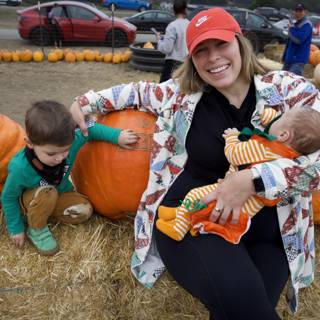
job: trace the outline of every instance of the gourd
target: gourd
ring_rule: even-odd
[[[149,173],[150,154],[155,123],[155,118],[152,114],[135,110],[124,110],[112,112],[98,118],[98,122],[110,126],[125,129],[131,129],[138,133],[140,138],[133,150],[124,149],[106,142],[94,141],[87,143],[78,153],[72,173],[72,179],[76,187],[77,191],[88,196],[96,212],[111,219],[119,219],[129,214],[134,214],[137,210],[142,193],[146,189]]]
[[[1,193],[5,179],[7,176],[7,167],[10,160],[15,154],[18,151],[25,145],[25,133],[21,126],[16,122],[12,120],[6,116],[0,114],[0,174],[0,193]]]

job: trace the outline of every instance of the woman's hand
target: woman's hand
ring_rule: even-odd
[[[132,149],[132,146],[129,145],[131,145],[137,142],[138,142],[139,138],[137,134],[134,131],[130,130],[122,130],[119,136],[118,141],[118,145],[123,148],[130,149]]]
[[[20,248],[24,245],[25,241],[25,232],[22,232],[22,233],[10,236],[10,238],[15,245]]]
[[[207,204],[215,200],[217,201],[215,209],[211,212],[210,220],[213,222],[217,222],[220,224],[224,224],[232,213],[232,218],[231,223],[235,224],[239,221],[240,212],[244,204],[250,196],[254,195],[255,193],[254,187],[252,179],[253,177],[251,171],[247,169],[228,175],[224,180],[220,180],[217,189],[205,196],[202,200]]]
[[[79,127],[81,131],[84,136],[88,136],[88,131],[87,126],[85,122],[85,117],[78,102],[76,101],[74,101],[70,107],[70,112],[72,115],[73,119]]]

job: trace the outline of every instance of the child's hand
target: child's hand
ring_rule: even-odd
[[[232,134],[239,134],[239,133],[238,129],[234,128],[229,128],[225,130],[223,135],[224,139],[227,135]]]
[[[25,241],[25,232],[22,232],[22,233],[10,236],[10,238],[16,246],[21,248],[24,245]]]
[[[118,145],[123,148],[130,149],[132,149],[131,145],[137,142],[139,139],[138,135],[133,131],[131,130],[122,130],[119,136],[118,141]]]

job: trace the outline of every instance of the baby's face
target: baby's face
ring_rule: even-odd
[[[68,155],[71,145],[62,146],[57,146],[49,144],[45,144],[47,145],[32,145],[32,147],[36,155],[41,162],[46,165],[51,166],[55,166],[61,163]]]

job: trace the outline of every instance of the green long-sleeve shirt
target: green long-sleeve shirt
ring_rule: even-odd
[[[40,187],[42,178],[31,165],[27,159],[25,153],[25,149],[21,149],[11,160],[8,167],[8,176],[5,183],[1,197],[2,206],[9,234],[12,235],[22,233],[25,229],[24,219],[21,210],[19,202],[20,197],[25,190]],[[97,123],[88,128],[88,137],[83,136],[79,129],[76,130],[75,137],[66,160],[66,165],[68,168],[60,183],[56,187],[58,192],[61,193],[73,190],[73,186],[69,179],[69,176],[78,151],[87,142],[93,140],[101,140],[117,144],[121,129],[112,128]]]

